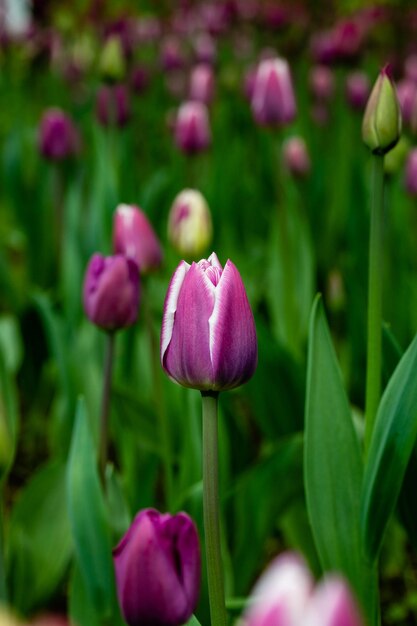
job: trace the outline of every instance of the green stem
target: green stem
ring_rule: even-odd
[[[218,484],[218,417],[217,412],[218,392],[202,392],[203,422],[203,502],[207,571],[211,622],[212,626],[226,626],[228,621],[225,603],[225,598],[220,540],[219,501]]]
[[[382,334],[382,240],[384,165],[384,157],[380,155],[372,155],[371,209],[370,239],[369,250],[369,280],[368,303],[368,330],[367,353],[366,395],[365,404],[365,456],[368,451],[380,398],[381,390]]]
[[[111,388],[115,339],[115,333],[109,332],[107,335],[107,341],[104,368],[104,372],[101,409],[100,417],[99,462],[99,467],[100,475],[104,485],[105,472],[108,454],[108,441],[109,419]]]
[[[4,529],[5,525],[4,512],[4,491],[3,484],[0,484],[0,603],[4,605],[8,602],[8,598],[6,582],[5,559],[5,552]]]

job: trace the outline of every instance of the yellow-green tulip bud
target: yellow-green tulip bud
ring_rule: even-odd
[[[168,237],[172,245],[179,253],[187,258],[193,258],[201,255],[210,243],[212,236],[212,224],[210,212],[206,201],[199,191],[191,189],[186,189],[176,196],[170,211],[168,225]]]
[[[381,71],[368,100],[362,124],[362,137],[365,144],[376,154],[383,155],[393,148],[398,141],[401,133],[401,117],[400,108],[396,92],[395,86],[389,74],[387,67],[384,67]]]
[[[102,51],[100,61],[100,70],[102,77],[114,81],[118,81],[124,78],[126,66],[121,42],[119,38],[120,37],[112,36],[106,42]]]

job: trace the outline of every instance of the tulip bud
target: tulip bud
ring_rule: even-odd
[[[391,151],[385,155],[384,162],[384,170],[385,174],[392,175],[402,169],[410,148],[410,144],[409,140],[405,136],[401,136],[398,142]]]
[[[215,62],[217,54],[216,44],[213,38],[207,32],[202,32],[197,34],[194,40],[193,44],[196,60],[199,63],[207,63],[205,64],[213,65]]]
[[[306,144],[303,138],[294,136],[286,140],[283,146],[283,157],[284,165],[290,174],[298,178],[303,178],[309,174],[311,167],[310,159]]]
[[[115,125],[121,127],[126,125],[130,118],[130,105],[128,92],[124,84],[110,86],[104,85],[98,90],[96,104],[96,115],[101,125],[106,126]]]
[[[40,123],[38,140],[40,151],[45,158],[54,161],[59,161],[73,155],[78,151],[79,139],[77,132],[70,117],[59,108],[49,108],[43,115]]]
[[[211,142],[211,133],[207,108],[203,103],[190,101],[182,104],[179,109],[175,125],[175,139],[179,148],[188,154],[193,154],[204,150],[208,148]]]
[[[115,254],[122,254],[134,260],[138,266],[141,274],[145,274],[159,268],[162,262],[162,250],[160,244],[152,226],[145,214],[140,208],[134,205],[120,204],[115,211],[113,233],[113,247]]]
[[[124,77],[126,69],[122,45],[119,37],[114,35],[108,38],[101,53],[100,62],[100,71],[103,78],[113,81],[120,81]]]
[[[214,93],[214,77],[212,68],[208,65],[204,64],[198,64],[192,71],[190,79],[190,89],[189,94],[191,100],[198,101],[203,103],[209,105],[213,99]]]
[[[328,102],[332,97],[334,93],[334,76],[332,71],[329,67],[322,65],[317,65],[311,69],[309,78],[310,88],[315,99],[324,102]]]
[[[273,59],[266,59],[261,62],[257,71],[253,90],[252,105],[252,111],[256,121],[262,125],[274,127],[284,125],[292,122],[296,115],[296,105],[291,76],[288,64],[284,59],[275,58]]]
[[[404,79],[397,84],[397,93],[402,119],[405,124],[410,124],[413,116],[413,112],[417,102],[417,85],[409,79]]]
[[[112,331],[135,324],[137,318],[139,302],[139,273],[137,264],[133,260],[121,255],[106,257],[96,253],[92,257],[87,267],[84,280],[83,295],[84,308],[87,316],[93,323],[105,330]]]
[[[391,79],[387,68],[383,68],[375,84],[368,101],[365,112],[362,125],[362,137],[365,144],[371,149],[373,153],[383,155],[395,146],[400,136],[401,130],[401,114],[394,84]]]
[[[168,237],[173,246],[178,252],[186,257],[191,257],[198,256],[204,251],[211,241],[212,235],[212,223],[209,208],[206,201],[203,196],[198,190],[186,189],[176,196],[170,211],[168,223]]]
[[[180,42],[177,38],[173,37],[169,37],[165,39],[162,45],[161,54],[161,64],[163,69],[168,72],[180,69],[184,67],[185,63],[185,59],[183,50]]]
[[[303,618],[307,604],[313,591],[313,580],[303,561],[295,554],[288,553],[279,556],[271,564],[255,586],[243,619],[243,626],[268,626],[273,624],[281,626],[296,626],[304,624]]]
[[[346,81],[346,98],[349,105],[356,110],[363,110],[369,97],[370,87],[370,82],[368,76],[364,73],[360,71],[356,71],[348,74]]]
[[[359,611],[359,610],[346,582],[341,578],[334,576],[330,576],[325,579],[317,586],[309,603],[302,621],[304,626],[365,626]]]
[[[417,148],[413,148],[409,153],[406,164],[405,175],[405,186],[407,191],[409,195],[414,197],[417,196]]]
[[[199,541],[196,528],[190,517],[182,512],[175,515],[162,514],[152,509],[145,509],[137,515],[129,529],[113,552],[117,591],[120,607],[125,620],[129,626],[138,626],[142,624],[149,626],[180,626],[188,621],[197,605],[199,593],[201,572]]]
[[[165,300],[161,338],[161,364],[170,378],[183,386],[203,390],[219,391],[236,387],[248,381],[254,373],[257,363],[257,344],[254,320],[240,274],[234,264],[229,259],[223,269],[215,253],[207,260],[203,259],[190,265],[184,261],[180,263],[171,280]]]

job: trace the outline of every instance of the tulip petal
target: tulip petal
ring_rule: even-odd
[[[181,289],[184,279],[190,267],[190,265],[184,261],[182,261],[177,268],[170,282],[166,296],[164,306],[164,312],[162,324],[160,354],[161,352],[161,362],[163,362],[166,350],[171,340],[179,293]]]
[[[210,357],[209,342],[209,319],[213,311],[215,287],[205,275],[204,271],[198,264],[193,263],[185,276],[176,302],[175,321],[173,327],[165,332],[162,347],[166,346],[165,350],[161,350],[162,364],[165,370],[172,379],[185,386],[200,389],[212,389],[213,374]],[[168,339],[169,330],[171,334],[170,342]]]
[[[308,604],[304,622],[305,626],[363,626],[363,622],[356,604],[346,582],[342,579],[336,576],[330,576],[322,581],[315,590],[314,594]]]
[[[214,309],[209,321],[209,346],[214,378],[214,389],[229,389],[237,386],[249,380],[255,370],[257,362],[257,345],[255,325],[252,313],[241,277],[234,264],[228,259],[216,289]]]

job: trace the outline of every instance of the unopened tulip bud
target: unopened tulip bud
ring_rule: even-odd
[[[182,255],[187,258],[193,257],[201,255],[210,243],[212,236],[212,223],[209,208],[205,199],[198,190],[186,189],[176,196],[170,211],[168,223],[168,238],[175,249]]]
[[[346,81],[346,98],[349,105],[356,110],[363,110],[369,97],[370,89],[370,82],[368,77],[364,72],[358,71],[348,74]]]
[[[138,266],[141,274],[145,274],[157,269],[161,266],[162,260],[162,250],[158,239],[152,226],[144,212],[138,207],[134,205],[121,204],[117,208],[114,215],[113,238],[113,247],[115,254],[122,254],[134,260]]]
[[[161,514],[157,510],[145,509],[138,514],[129,529],[113,552],[117,592],[119,602],[124,619],[129,626],[145,625],[150,626],[180,626],[188,621],[197,605],[200,587],[201,567],[198,535],[195,525],[189,516],[182,512],[175,515]]]
[[[214,252],[207,260],[203,259],[197,263],[190,265],[184,261],[180,263],[171,280],[165,300],[161,338],[161,364],[170,378],[183,386],[203,390],[221,391],[239,386],[251,378],[257,366],[257,342],[254,320],[241,277],[235,265],[229,260],[223,268]]]
[[[401,132],[401,117],[400,108],[394,84],[388,72],[387,68],[382,69],[369,98],[364,115],[362,126],[362,137],[365,144],[371,149],[373,153],[383,155],[395,146],[399,139]]]
[[[40,123],[38,141],[40,151],[45,158],[54,161],[60,161],[75,154],[78,150],[79,144],[79,137],[77,132],[70,117],[59,108],[50,108],[44,113]]]
[[[137,318],[139,302],[139,272],[137,264],[133,260],[121,255],[106,257],[96,253],[92,257],[87,267],[84,280],[83,295],[84,308],[87,316],[93,323],[105,330],[112,331],[133,325]]]
[[[261,62],[256,73],[252,101],[252,111],[257,122],[262,125],[274,127],[285,125],[293,121],[296,115],[296,105],[289,65],[285,59],[275,58],[273,59],[266,59]]]
[[[293,626],[304,624],[303,618],[307,604],[313,591],[313,580],[304,562],[295,554],[287,553],[276,558],[264,573],[255,587],[249,601],[248,607],[245,612],[241,626],[268,626],[272,625]]]
[[[356,603],[352,595],[346,582],[341,578],[334,576],[329,576],[320,583],[316,588],[308,606],[302,621],[303,626],[364,626],[363,620]]]
[[[97,118],[101,125],[106,126],[117,126],[122,127],[126,125],[130,118],[130,103],[127,88],[122,84],[117,85],[105,85],[100,88],[97,94],[96,107]]]
[[[287,139],[283,145],[283,157],[284,165],[289,173],[295,177],[302,178],[309,174],[311,167],[310,159],[306,144],[303,138],[299,137],[292,137]]]
[[[417,148],[413,148],[409,153],[406,164],[405,175],[405,186],[408,194],[414,197],[417,196]]]
[[[100,71],[103,78],[113,81],[118,81],[122,80],[125,74],[126,68],[122,44],[120,38],[114,35],[108,38],[101,53],[100,62]]]
[[[200,152],[208,148],[211,142],[211,133],[207,108],[202,102],[194,102],[190,101],[182,104],[179,109],[175,125],[175,139],[179,148],[188,154],[192,154]]]
[[[193,68],[190,79],[190,90],[189,92],[190,100],[202,102],[207,105],[209,105],[213,99],[214,93],[214,77],[212,68],[206,64],[200,64]]]
[[[335,87],[333,71],[329,67],[322,65],[317,65],[312,68],[310,72],[309,81],[311,91],[315,99],[324,102],[328,102],[333,96]]]

